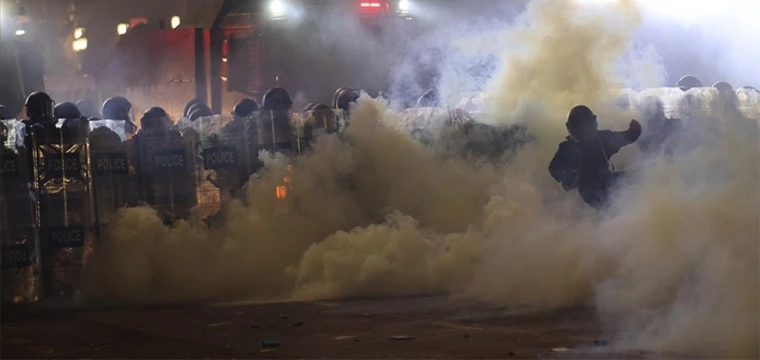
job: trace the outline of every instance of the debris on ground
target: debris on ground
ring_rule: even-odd
[[[273,348],[278,347],[282,344],[279,341],[275,340],[264,340],[266,341],[262,341],[262,347],[265,348]]]
[[[463,338],[468,338],[471,336],[469,334],[465,334],[464,336],[463,334]]]
[[[281,316],[280,314],[280,319],[288,319],[288,316],[283,314]]]
[[[302,327],[304,323],[303,321],[297,321],[299,322],[294,322],[292,326],[295,327]]]
[[[396,340],[413,340],[416,338],[414,337],[403,335],[396,335],[391,337],[393,338],[391,339]]]
[[[261,326],[258,324],[254,323],[250,323],[250,328],[255,329],[259,329]]]
[[[608,345],[608,341],[607,340],[599,339],[597,340],[595,340],[594,343],[595,346],[606,346]]]
[[[266,349],[262,349],[259,351],[263,353],[274,352],[278,350],[275,348],[264,348]]]
[[[343,336],[338,336],[334,338],[337,340],[342,340],[351,339],[355,338],[355,336],[349,335],[341,335]]]
[[[556,352],[560,352],[560,353],[569,351],[569,349],[565,347],[559,347],[557,348],[553,348],[552,351]]]

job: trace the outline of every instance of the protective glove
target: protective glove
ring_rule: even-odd
[[[636,120],[632,119],[629,125],[629,129],[627,131],[627,136],[630,143],[632,143],[636,141],[640,136],[642,132],[642,127],[640,123]]]

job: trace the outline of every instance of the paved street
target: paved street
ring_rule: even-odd
[[[80,359],[103,358],[501,358],[561,358],[565,357],[630,358],[649,357],[646,353],[635,351],[611,353],[593,343],[600,338],[598,326],[591,312],[582,308],[548,313],[531,313],[457,301],[442,297],[420,297],[416,298],[288,303],[249,304],[243,303],[208,306],[150,306],[89,310],[22,308],[2,308],[2,358],[69,358]],[[263,347],[265,340],[278,342],[279,346]],[[409,337],[397,339],[393,336]]]

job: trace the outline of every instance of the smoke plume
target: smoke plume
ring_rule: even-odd
[[[624,1],[615,6],[587,7],[568,1],[532,2],[514,27],[500,30],[500,42],[513,44],[518,52],[502,51],[500,69],[488,85],[488,109],[499,123],[524,123],[536,139],[509,161],[489,164],[439,156],[438,150],[420,145],[397,125],[403,120],[382,101],[362,96],[343,137],[325,136],[319,139],[312,154],[291,160],[279,156],[268,160],[264,172],[248,183],[246,201],[234,201],[224,209],[224,227],[211,229],[191,220],[166,229],[151,208],[124,209],[113,221],[87,270],[84,291],[90,301],[156,302],[242,298],[304,300],[374,295],[450,293],[498,304],[548,309],[587,304],[595,305],[607,330],[619,337],[616,346],[658,350],[676,354],[741,357],[758,356],[758,185],[760,158],[755,123],[725,114],[714,120],[723,126],[691,134],[698,145],[682,149],[667,157],[653,159],[638,155],[635,143],[616,156],[616,166],[635,171],[628,184],[617,191],[611,211],[601,214],[589,209],[575,193],[565,193],[548,175],[547,164],[566,134],[564,123],[569,107],[586,103],[598,113],[601,127],[624,131],[633,113],[615,108],[616,89],[633,83],[657,85],[662,74],[632,40],[642,16],[633,2]],[[274,190],[286,175],[292,180],[293,190],[284,201],[274,198]],[[490,46],[484,40],[473,49]],[[485,47],[484,54],[498,51]]]

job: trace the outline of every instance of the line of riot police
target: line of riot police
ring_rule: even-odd
[[[214,114],[203,101],[193,100],[186,105],[182,118],[175,124],[162,108],[151,108],[142,115],[138,132],[130,102],[122,97],[110,97],[102,106],[100,119],[91,101],[55,104],[47,94],[33,93],[26,102],[28,120],[2,120],[0,163],[0,233],[2,237],[3,301],[30,301],[44,295],[72,293],[76,287],[81,269],[110,219],[124,207],[143,205],[152,207],[169,224],[197,213],[201,219],[213,219],[226,202],[236,198],[244,200],[243,191],[248,180],[263,168],[262,153],[278,153],[294,156],[308,152],[314,139],[322,134],[341,133],[349,126],[352,106],[360,98],[357,90],[345,86],[336,91],[330,104],[309,104],[298,113],[292,111],[293,102],[289,93],[281,88],[270,89],[263,97],[261,107],[254,99],[244,99],[236,105],[230,116]],[[411,134],[422,143],[444,150],[444,155],[499,159],[531,140],[524,125],[500,126],[485,124],[463,109],[446,109],[435,91],[429,91],[418,100],[417,107],[401,112]],[[684,77],[673,90],[680,101],[678,113],[687,126],[696,125],[700,98],[715,99],[716,116],[737,110],[737,100],[758,105],[758,92],[750,88],[734,91],[721,83],[706,89],[693,77]],[[680,126],[681,120],[665,116],[664,93],[655,90],[627,95],[620,103],[621,108],[638,107],[643,116],[644,132],[639,143],[643,151],[659,152]],[[284,196],[286,189],[277,188],[271,196]],[[0,107],[4,119],[11,117]]]
[[[74,294],[83,267],[105,227],[121,208],[140,205],[150,206],[169,224],[181,219],[188,219],[194,211],[204,211],[202,218],[212,217],[230,199],[240,197],[247,179],[262,168],[261,151],[295,156],[308,150],[313,139],[320,134],[340,131],[346,115],[329,107],[317,105],[302,117],[291,111],[292,100],[288,91],[275,87],[264,94],[261,109],[253,99],[246,99],[236,106],[231,117],[215,115],[200,101],[190,102],[182,119],[176,125],[162,108],[151,108],[142,115],[139,128],[133,120],[132,105],[123,97],[108,98],[101,107],[104,120],[82,116],[82,111],[73,103],[55,104],[46,93],[33,93],[26,101],[27,120],[2,120],[2,129],[0,221],[2,238],[3,301],[33,301],[42,296]]]

